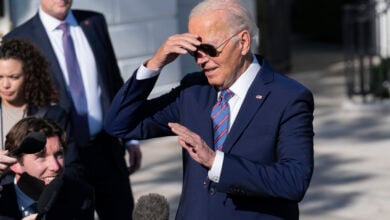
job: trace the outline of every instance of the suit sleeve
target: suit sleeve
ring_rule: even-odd
[[[225,154],[220,181],[217,185],[217,190],[229,194],[247,196],[256,196],[272,198],[281,198],[294,201],[300,201],[303,197],[309,185],[313,170],[313,125],[312,127],[314,103],[312,95],[308,90],[304,90],[285,107],[279,126],[277,139],[275,143],[275,162],[266,164],[248,160],[232,154]],[[253,143],[254,147],[260,147]]]
[[[172,133],[168,126],[168,122],[177,122],[179,117],[178,110],[178,106],[176,97],[179,89],[174,89],[169,93],[154,99],[148,100],[148,97],[154,86],[157,80],[157,77],[143,80],[137,80],[135,76],[137,74],[134,74],[123,86],[116,95],[105,119],[104,128],[106,132],[114,136],[126,139],[142,139],[172,135]]]

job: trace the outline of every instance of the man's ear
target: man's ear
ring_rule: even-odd
[[[10,166],[10,170],[11,170],[15,173],[21,175],[24,171],[23,166],[21,166],[19,162],[16,163]]]
[[[245,55],[249,52],[250,52],[251,41],[251,37],[249,31],[245,30],[243,31],[239,34],[240,38],[240,44],[241,46],[242,54]]]

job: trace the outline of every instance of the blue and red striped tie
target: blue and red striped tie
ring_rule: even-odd
[[[227,136],[228,132],[230,116],[230,110],[228,102],[230,98],[234,96],[234,94],[231,90],[227,89],[221,91],[219,96],[218,101],[214,106],[211,113],[211,118],[213,122],[214,134],[214,149],[217,150],[222,150],[223,146],[223,144]]]

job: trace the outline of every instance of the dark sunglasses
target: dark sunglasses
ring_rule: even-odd
[[[189,54],[195,57],[199,57],[199,51],[201,51],[205,54],[210,57],[216,57],[220,55],[223,51],[224,48],[231,39],[239,33],[238,31],[237,33],[236,33],[225,40],[217,46],[216,47],[210,44],[200,44],[194,52],[190,51]],[[223,46],[220,51],[216,50],[222,46]]]

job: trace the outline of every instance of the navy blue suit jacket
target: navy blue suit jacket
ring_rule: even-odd
[[[249,89],[241,108],[224,144],[225,157],[219,184],[207,180],[208,169],[200,165],[191,158],[187,152],[183,150],[183,186],[181,199],[176,219],[299,219],[298,203],[303,197],[309,185],[313,169],[313,117],[314,103],[312,93],[299,83],[272,70],[265,60],[258,56],[261,68]],[[172,135],[167,122],[180,123],[201,136],[209,146],[213,146],[213,131],[210,116],[211,110],[217,99],[217,89],[209,84],[203,72],[186,75],[178,87],[167,94],[155,99],[146,100],[158,77],[145,80],[135,80],[135,73],[118,93],[115,98],[105,122],[107,132],[120,137],[141,139]]]

